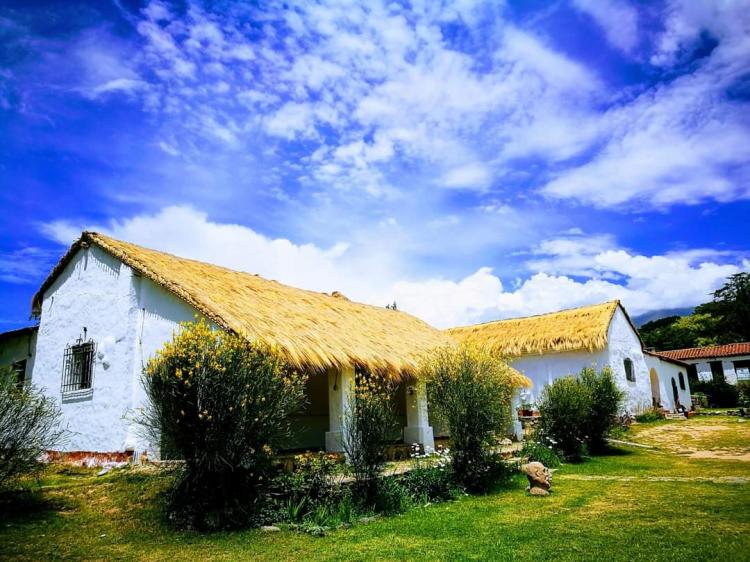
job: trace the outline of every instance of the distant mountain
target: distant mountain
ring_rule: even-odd
[[[682,307],[684,308],[662,309],[648,312],[634,317],[632,319],[635,325],[639,328],[646,323],[652,321],[671,316],[687,316],[693,313],[694,309],[693,307]]]

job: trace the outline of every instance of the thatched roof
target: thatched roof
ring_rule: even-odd
[[[175,256],[124,242],[93,232],[84,232],[57,265],[33,299],[33,313],[39,315],[44,293],[80,248],[93,244],[117,258],[140,274],[169,291],[198,310],[217,325],[251,339],[259,339],[278,346],[292,364],[301,368],[319,369],[355,365],[396,376],[413,373],[422,354],[435,347],[453,343],[448,335],[403,312],[353,302],[339,294],[331,295],[294,288],[261,277]]]
[[[571,309],[541,315],[490,322],[476,325],[449,329],[447,332],[460,341],[482,346],[488,346],[495,352],[512,357],[528,355],[586,350],[591,351],[604,349],[608,342],[608,331],[610,323],[618,307],[627,315],[618,300]]]

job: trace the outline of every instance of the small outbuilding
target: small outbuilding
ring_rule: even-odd
[[[23,384],[30,379],[33,368],[34,354],[36,346],[37,330],[37,326],[31,326],[0,333],[0,367],[12,367],[19,384]]]
[[[488,347],[497,353],[511,359],[513,366],[533,381],[533,390],[522,391],[517,398],[517,402],[534,402],[545,385],[560,377],[580,372],[583,368],[593,366],[598,369],[609,366],[619,387],[625,392],[627,410],[635,412],[657,405],[669,410],[691,406],[689,387],[685,376],[686,366],[678,361],[645,351],[637,330],[621,303],[618,300],[534,316],[497,321],[451,329],[447,332],[461,340],[477,345]],[[674,377],[679,379],[677,393],[672,392]]]
[[[750,342],[740,342],[731,344],[672,350],[660,352],[661,356],[680,361],[688,365],[688,373],[694,380],[709,381],[725,381],[730,384],[736,384],[740,381],[750,380]]]

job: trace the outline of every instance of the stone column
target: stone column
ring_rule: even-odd
[[[406,409],[407,425],[404,429],[404,442],[408,444],[417,443],[422,444],[426,452],[430,452],[434,451],[434,441],[433,430],[428,421],[428,408],[425,383],[417,381],[411,384],[406,387]]]
[[[354,367],[346,367],[341,369],[332,368],[328,372],[329,424],[329,430],[325,435],[326,450],[330,452],[343,452],[345,434],[344,429],[347,422],[347,413],[354,390]]]
[[[737,384],[737,376],[733,362],[729,360],[722,361],[722,366],[724,374],[725,381],[730,384],[735,385]]]

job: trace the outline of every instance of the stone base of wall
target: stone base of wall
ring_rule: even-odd
[[[79,466],[93,467],[116,464],[123,464],[133,462],[134,458],[134,451],[114,452],[72,451],[71,452],[49,451],[45,454],[47,462],[56,462],[76,465]]]

